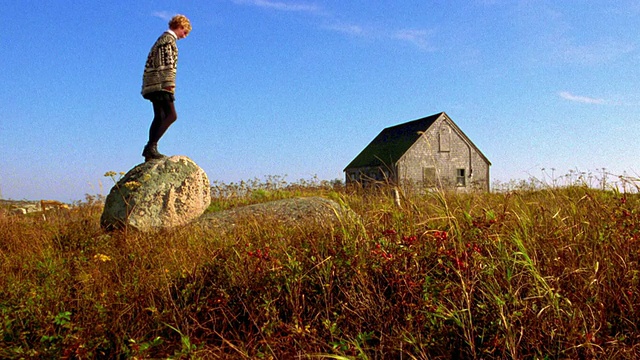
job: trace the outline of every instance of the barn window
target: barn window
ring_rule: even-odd
[[[465,169],[457,169],[456,172],[456,186],[462,187],[466,186]]]
[[[447,126],[441,126],[438,134],[439,150],[441,152],[449,152],[450,150],[450,143],[451,131],[449,127]]]
[[[427,167],[423,168],[423,185],[426,187],[435,187],[436,185],[436,171],[435,167]]]

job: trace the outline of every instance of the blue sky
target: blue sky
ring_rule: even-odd
[[[178,119],[161,140],[158,149],[168,155],[187,155],[206,171],[211,181],[232,182],[276,175],[292,182],[313,177],[328,180],[344,177],[342,170],[383,128],[444,111],[448,114],[492,162],[491,178],[502,182],[540,176],[542,167],[564,175],[570,170],[594,172],[604,168],[613,174],[639,176],[640,94],[640,0],[436,0],[430,1],[290,0],[122,1],[101,2],[20,0],[3,4],[4,33],[0,40],[3,74],[0,90],[0,194],[2,198],[80,200],[87,194],[107,194],[113,183],[102,175],[108,171],[125,172],[139,163],[152,117],[151,105],[140,96],[142,71],[150,46],[166,28],[169,17],[179,12],[190,17],[194,31],[180,42],[176,100]]]

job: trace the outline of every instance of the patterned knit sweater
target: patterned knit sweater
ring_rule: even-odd
[[[150,93],[158,91],[166,91],[173,93],[175,92],[175,82],[177,70],[178,51],[175,36],[168,32],[164,32],[157,40],[149,52],[144,71],[142,88],[141,92],[143,96]],[[166,89],[171,87],[170,91]]]

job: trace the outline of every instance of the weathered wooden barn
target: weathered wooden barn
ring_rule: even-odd
[[[366,186],[374,182],[387,182],[415,189],[444,188],[451,188],[461,191],[479,190],[490,191],[490,162],[483,154],[451,119],[443,112],[420,119],[386,128],[358,154],[344,170],[347,184],[357,183]]]

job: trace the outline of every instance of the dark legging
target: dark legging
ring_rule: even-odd
[[[173,101],[165,100],[155,101],[153,103],[154,118],[149,131],[149,143],[157,143],[172,123],[176,121],[177,115]]]

